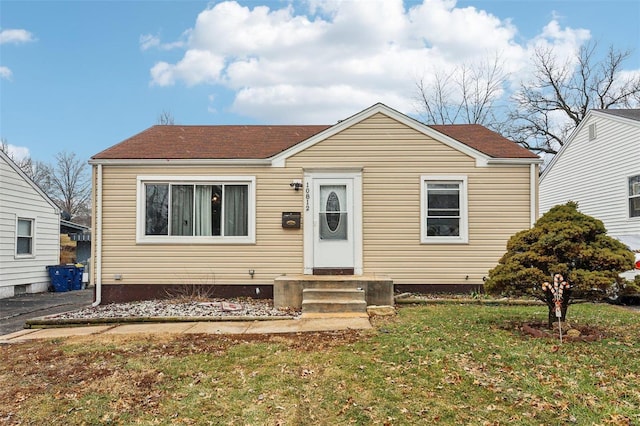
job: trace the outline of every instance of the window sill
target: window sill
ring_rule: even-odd
[[[155,238],[144,237],[136,239],[136,244],[147,245],[155,245],[159,244],[170,245],[240,245],[246,245],[255,244],[255,238],[248,237],[228,238],[230,237],[222,238],[203,238],[183,237],[185,238],[177,237],[163,237]]]
[[[34,259],[37,257],[33,254],[16,254],[15,256],[14,254],[14,259],[18,260],[27,259]]]
[[[456,238],[437,237],[435,238],[421,239],[421,244],[427,245],[450,244],[467,244],[469,243],[468,239]]]

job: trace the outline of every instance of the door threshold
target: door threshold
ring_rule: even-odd
[[[313,275],[354,275],[354,268],[313,268]]]

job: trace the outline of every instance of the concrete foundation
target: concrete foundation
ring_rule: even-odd
[[[347,289],[352,288],[361,288],[365,294],[365,300],[367,305],[394,305],[393,295],[394,291],[393,281],[390,277],[378,275],[347,276],[343,275],[339,276],[333,275],[301,275],[289,275],[277,277],[274,281],[273,292],[273,299],[274,307],[279,308],[288,307],[294,309],[301,309],[303,300],[303,290],[306,289],[322,287],[341,288]]]
[[[39,293],[48,292],[49,282],[42,282],[40,283],[36,283],[16,285],[12,285],[4,286],[0,287],[0,299],[13,297],[18,295],[27,294]]]
[[[13,297],[14,295],[14,287],[12,286],[2,286],[4,287],[0,287],[0,299]]]

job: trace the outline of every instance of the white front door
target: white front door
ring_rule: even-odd
[[[305,256],[305,273],[312,273],[319,270],[352,270],[357,274],[362,274],[361,255],[360,174],[325,174],[308,175],[305,184],[306,200],[305,223],[313,226],[310,231],[305,224],[305,239],[311,238],[311,244],[305,244],[305,249],[311,250],[311,256]]]

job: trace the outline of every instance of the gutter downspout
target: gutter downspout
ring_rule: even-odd
[[[537,168],[535,164],[531,164],[530,167],[530,223],[532,228],[537,219],[537,199],[538,177],[536,171]]]
[[[91,306],[95,307],[101,304],[101,280],[102,272],[101,274],[102,256],[102,164],[97,164],[96,189],[96,222],[95,239],[96,237],[95,247],[96,251],[95,256],[95,265],[96,281],[95,300]]]

